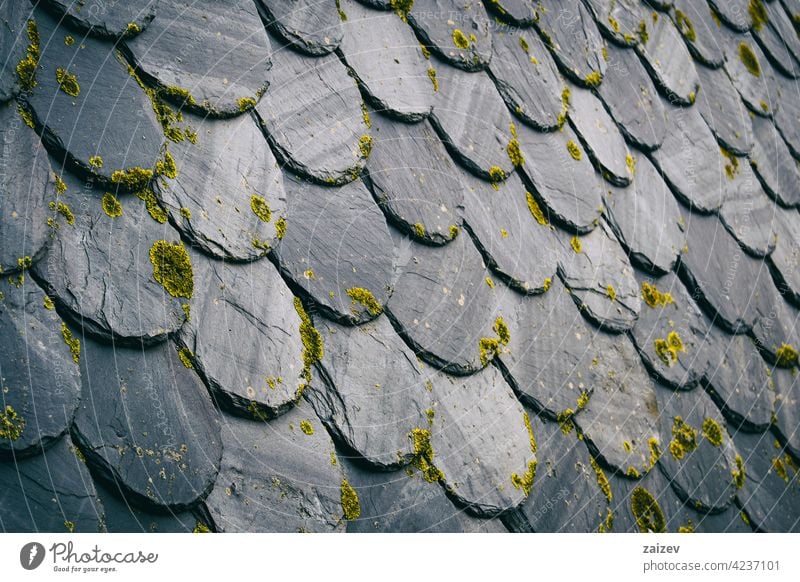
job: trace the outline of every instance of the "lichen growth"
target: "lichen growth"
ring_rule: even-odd
[[[250,206],[253,213],[261,220],[266,223],[271,222],[271,210],[266,200],[262,197],[256,195],[252,195],[250,201]]]
[[[656,286],[645,281],[642,284],[641,288],[642,296],[646,304],[651,308],[662,307],[674,303],[674,299],[670,293],[663,293],[658,290]]]
[[[631,494],[631,509],[636,521],[638,527],[641,533],[666,533],[666,521],[663,513],[657,501],[649,491],[642,487],[636,487]]]
[[[89,165],[95,168],[99,169],[103,167],[104,163],[102,157],[98,155],[97,155],[90,157],[88,161]]]
[[[48,310],[53,310],[55,307],[53,300],[48,296],[46,294],[43,299],[43,306]]]
[[[459,234],[459,230],[458,226],[454,225],[451,225],[449,230],[449,234],[451,239],[455,239],[458,235]]]
[[[70,350],[72,358],[76,364],[80,362],[81,347],[81,343],[79,339],[74,337],[71,331],[63,321],[62,324],[61,331],[63,340]]]
[[[719,424],[712,418],[707,418],[703,421],[702,428],[702,434],[713,446],[718,447],[722,445],[723,439],[723,431]]]
[[[725,174],[728,180],[733,180],[739,171],[739,160],[732,152],[721,146],[720,147],[720,151],[722,155],[727,161],[724,167]]]
[[[531,214],[539,224],[545,226],[549,225],[549,221],[533,196],[530,192],[526,192],[526,198],[528,207]]]
[[[111,178],[112,183],[122,186],[131,191],[137,191],[144,190],[153,178],[153,170],[135,167],[124,170],[118,170],[112,173]]]
[[[310,421],[306,420],[301,420],[300,425],[301,431],[305,434],[310,436],[314,434],[314,429]]]
[[[577,236],[572,236],[570,241],[570,245],[572,249],[576,254],[580,254],[582,251],[582,244],[580,240]]]
[[[35,125],[33,115],[26,109],[22,106],[20,104],[17,108],[18,113],[25,124],[32,129],[35,129]]]
[[[738,47],[738,53],[740,61],[742,62],[748,72],[755,77],[760,78],[761,74],[761,68],[758,60],[752,48],[745,42],[741,42]]]
[[[761,31],[763,27],[768,21],[768,14],[763,4],[762,0],[750,0],[748,8],[748,11],[753,23],[753,29],[756,31]]]
[[[493,289],[495,288],[495,284],[492,278],[488,276],[486,276],[485,279],[486,285]]]
[[[167,223],[168,216],[166,212],[159,204],[153,191],[149,189],[144,189],[134,194],[140,199],[145,202],[145,206],[148,213],[152,219],[161,224]]]
[[[637,31],[637,35],[640,41],[643,45],[648,43],[649,38],[649,34],[647,28],[645,20],[641,20],[638,26]]]
[[[179,211],[180,216],[187,220],[191,220],[192,216],[191,210],[187,207],[181,207]]]
[[[420,238],[424,237],[426,232],[425,229],[424,225],[421,223],[415,223],[413,226],[414,233]]]
[[[80,94],[80,87],[76,75],[70,73],[65,69],[61,68],[57,68],[55,72],[55,76],[61,90],[68,95],[72,97],[78,97]]]
[[[687,352],[679,334],[675,331],[668,332],[667,339],[657,339],[654,341],[655,351],[657,355],[666,365],[671,366],[678,360],[678,352]]]
[[[171,179],[177,178],[178,174],[178,169],[174,159],[168,150],[164,154],[164,159],[156,162],[156,173]]]
[[[414,454],[410,463],[419,470],[425,480],[430,483],[437,482],[444,478],[443,472],[434,466],[434,451],[431,442],[431,432],[427,429],[414,428],[409,434],[409,437],[412,441]]]
[[[256,105],[256,99],[249,97],[242,97],[237,100],[237,105],[240,112],[246,112],[253,109]]]
[[[177,349],[178,356],[182,364],[188,369],[194,369],[194,353],[189,349],[185,347],[182,347]]]
[[[582,152],[580,148],[576,142],[572,140],[569,140],[566,145],[567,150],[571,156],[574,160],[579,161],[582,159]]]
[[[346,479],[343,479],[341,485],[341,504],[344,514],[344,518],[347,520],[355,520],[360,516],[361,512],[360,504],[357,492],[348,482]]]
[[[287,224],[284,217],[279,217],[275,224],[276,234],[277,238],[280,240],[284,238],[286,232],[286,228]]]
[[[469,48],[469,40],[465,34],[459,29],[454,29],[452,32],[452,36],[453,42],[455,47],[460,49],[465,50]]]
[[[498,166],[491,166],[488,171],[490,181],[495,185],[496,190],[496,184],[506,179],[506,175],[504,171]]]
[[[636,159],[630,154],[626,154],[626,165],[630,175],[633,176],[635,175],[636,165]]]
[[[355,287],[347,289],[346,293],[351,299],[354,304],[358,303],[365,307],[370,314],[374,316],[380,315],[384,309],[368,289]]]
[[[75,39],[74,37],[70,35],[66,35],[64,41],[65,46],[73,46],[75,43]]]
[[[363,158],[368,158],[372,150],[373,141],[371,136],[364,134],[359,139],[359,149],[361,154]]]
[[[413,6],[415,0],[391,0],[390,5],[395,12],[404,22],[407,21],[407,16]]]
[[[210,529],[206,524],[201,521],[196,521],[196,525],[193,529],[193,533],[211,533]]]
[[[598,529],[598,533],[610,533],[613,528],[614,514],[611,508],[606,508],[606,516],[604,520],[599,524]]]
[[[0,412],[0,439],[14,441],[18,440],[21,436],[26,426],[26,420],[20,416],[11,405],[6,405],[4,411]]]
[[[629,466],[626,472],[626,475],[630,478],[635,479],[639,479],[641,476],[640,472],[634,467],[633,466]]]
[[[677,533],[695,533],[695,527],[691,519],[690,519],[685,526],[679,526],[677,529]]]
[[[792,367],[798,365],[798,351],[790,344],[782,343],[776,350],[776,360],[778,365],[782,367]]]
[[[123,209],[121,204],[115,196],[108,192],[106,192],[102,198],[101,204],[105,214],[112,218],[117,218],[123,215]]]
[[[66,530],[70,533],[74,533],[76,526],[74,522],[70,520],[64,520],[63,524]]]
[[[662,453],[660,447],[659,441],[655,437],[651,437],[648,441],[648,445],[650,452],[649,464],[651,469],[653,468],[660,458]]]
[[[735,457],[735,467],[732,471],[733,482],[737,490],[741,489],[744,485],[745,479],[745,469],[743,460],[740,454],[737,453]]]
[[[304,308],[300,299],[295,297],[294,302],[294,306],[297,313],[300,318],[299,332],[303,346],[302,357],[304,367],[302,375],[307,382],[311,382],[311,366],[322,359],[324,352],[322,336],[314,326]]]
[[[164,287],[167,292],[173,297],[190,299],[193,293],[194,283],[193,271],[191,261],[187,251],[182,243],[171,243],[165,240],[159,240],[154,242],[149,252],[150,260],[153,266],[153,275],[155,280]]]
[[[509,142],[507,146],[507,152],[513,166],[518,168],[524,164],[524,157],[521,151],[520,144],[519,140],[514,136]]]
[[[593,88],[599,86],[602,80],[601,72],[597,71],[593,71],[592,73],[588,74],[584,80],[588,86]]]
[[[51,201],[48,206],[51,211],[55,211],[64,218],[68,225],[73,226],[76,220],[74,214],[71,209],[66,203],[62,202],[53,202]]]
[[[697,39],[696,33],[693,24],[687,15],[682,11],[676,8],[675,15],[676,23],[678,28],[686,39],[691,42],[695,42]]]
[[[697,447],[697,435],[695,429],[685,422],[681,416],[675,416],[673,420],[672,433],[673,437],[669,445],[670,452],[674,459],[678,460],[682,460],[687,453],[694,451]]]
[[[434,92],[438,92],[439,86],[438,80],[436,75],[436,71],[433,67],[429,67],[427,71],[428,76],[433,86]]]
[[[613,493],[608,479],[605,473],[594,458],[590,456],[590,462],[591,466],[595,472],[598,486],[606,498],[609,503],[613,501]]]
[[[58,195],[64,194],[68,188],[62,177],[58,174],[54,174],[55,190]]]
[[[26,32],[29,43],[26,49],[26,56],[18,62],[15,68],[16,74],[20,85],[23,90],[28,91],[36,87],[37,83],[35,77],[41,54],[40,43],[40,36],[35,21],[31,19],[26,22]]]
[[[609,299],[613,302],[616,301],[616,297],[617,297],[616,291],[613,285],[609,284],[606,289],[606,294]]]

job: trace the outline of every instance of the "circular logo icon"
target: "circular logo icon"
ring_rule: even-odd
[[[45,557],[45,549],[43,545],[36,542],[29,542],[23,546],[20,552],[20,563],[25,570],[33,570],[39,567],[42,563]]]

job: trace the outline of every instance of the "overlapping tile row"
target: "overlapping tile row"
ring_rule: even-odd
[[[84,12],[81,2],[47,0],[35,8],[2,5],[0,16],[14,38],[0,42],[0,109],[2,125],[0,318],[3,322],[0,424],[0,529],[11,531],[796,531],[800,526],[798,359],[798,173],[800,122],[794,93],[798,53],[790,2],[437,1],[340,0],[321,3],[238,0],[221,15],[216,2],[136,2],[113,8],[102,18]],[[67,479],[57,482],[47,476],[56,465]],[[37,501],[22,512],[18,501],[26,496]]]

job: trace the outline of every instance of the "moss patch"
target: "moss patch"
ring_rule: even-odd
[[[585,77],[585,82],[588,86],[593,88],[599,86],[602,80],[602,77],[599,71],[594,71]]]
[[[682,460],[687,453],[694,451],[697,447],[697,434],[694,428],[693,428],[683,420],[681,416],[675,416],[673,420],[672,433],[673,437],[669,445],[669,449],[672,456],[677,460]]]
[[[514,167],[521,167],[524,163],[524,158],[521,149],[519,140],[515,137],[508,142],[507,148],[507,152],[510,159]]]
[[[12,406],[6,405],[5,409],[0,412],[0,439],[14,441],[20,438],[26,426],[26,420],[21,418]]]
[[[310,436],[314,434],[314,429],[310,421],[306,420],[301,420],[300,425],[301,431],[305,434]]]
[[[656,533],[666,533],[666,521],[663,513],[657,501],[649,491],[642,487],[637,487],[632,491],[631,498],[631,509],[640,532],[645,533],[651,532]]]
[[[453,41],[455,47],[460,49],[465,50],[469,48],[469,40],[465,34],[459,29],[454,29],[452,33],[452,37]]]
[[[360,504],[357,492],[348,482],[346,479],[343,479],[341,485],[341,504],[344,514],[345,520],[355,520],[360,516],[361,512]]]
[[[172,297],[191,299],[193,292],[193,270],[188,253],[182,243],[173,243],[163,240],[154,242],[149,252],[150,259],[154,270],[153,274],[156,281],[161,284]]]
[[[112,218],[117,218],[123,215],[123,209],[121,204],[117,198],[110,193],[106,192],[103,196],[101,202],[104,213]]]
[[[131,191],[137,191],[145,189],[153,178],[153,170],[135,167],[124,170],[119,170],[112,173],[111,178],[112,183],[122,186]]]
[[[764,26],[768,21],[768,15],[762,0],[750,0],[748,8],[748,11],[753,23],[753,29],[756,31],[761,31]]]
[[[168,216],[166,212],[159,204],[153,191],[149,189],[145,189],[136,193],[136,196],[140,199],[145,202],[146,209],[152,219],[161,224],[166,223]]]
[[[349,288],[346,292],[354,304],[357,303],[365,307],[370,314],[374,316],[380,315],[381,312],[382,314],[383,308],[380,303],[376,300],[374,296],[368,289],[362,288]]]
[[[74,337],[71,331],[63,321],[62,323],[61,331],[62,333],[62,337],[65,343],[69,347],[74,363],[80,363],[81,343],[79,339]]]
[[[178,356],[182,364],[188,369],[194,369],[194,353],[186,347],[182,347],[177,350]]]
[[[526,198],[528,207],[532,215],[536,220],[539,224],[544,226],[549,225],[549,221],[531,193],[526,191]]]
[[[407,21],[407,16],[414,4],[414,0],[391,0],[390,4],[392,8],[395,12],[403,21]]]
[[[735,457],[735,467],[732,471],[732,476],[734,484],[737,490],[742,488],[744,486],[745,476],[745,469],[743,460],[740,454],[737,453]]]
[[[597,484],[609,503],[613,501],[613,493],[607,476],[594,458],[590,456],[590,463],[596,475]]]
[[[730,151],[723,147],[720,147],[720,151],[722,155],[727,161],[724,167],[725,173],[728,180],[733,180],[738,173],[740,168],[739,163],[739,159]]]
[[[97,155],[90,157],[88,161],[89,165],[95,168],[99,169],[103,167],[104,163],[102,157],[98,155]]]
[[[713,446],[718,447],[722,445],[723,439],[723,431],[719,424],[713,418],[707,418],[703,421],[702,428],[702,434]]]
[[[646,304],[651,308],[662,307],[674,303],[674,299],[670,293],[663,293],[659,291],[655,285],[644,281],[641,288],[642,296]]]
[[[36,87],[37,83],[35,77],[41,53],[40,46],[40,36],[35,21],[31,19],[27,21],[26,28],[26,33],[28,37],[29,43],[26,50],[26,56],[18,62],[15,68],[16,74],[20,85],[23,90],[28,91]]]
[[[287,223],[284,217],[279,217],[275,224],[276,231],[276,235],[279,240],[283,239],[285,235]]]
[[[571,156],[574,160],[579,161],[582,159],[582,152],[580,148],[577,143],[572,140],[569,140],[566,145],[567,150]]]
[[[570,241],[570,245],[572,249],[576,254],[580,254],[582,251],[582,244],[580,240],[577,236],[572,236]]]
[[[500,182],[506,179],[506,175],[504,171],[498,166],[491,166],[488,171],[490,181],[495,185]]]
[[[359,139],[359,149],[361,154],[364,158],[368,158],[371,152],[373,144],[372,136],[364,134]]]
[[[78,97],[80,93],[80,87],[76,75],[70,73],[65,69],[61,68],[57,68],[55,72],[55,76],[61,91],[72,97]]]
[[[51,210],[56,212],[64,218],[68,225],[73,226],[76,220],[74,214],[70,208],[66,203],[60,202],[53,202],[51,201],[48,206]]]
[[[425,480],[430,483],[437,482],[444,478],[444,474],[434,465],[434,451],[431,442],[431,432],[427,429],[414,428],[409,434],[409,437],[412,441],[414,451],[411,464],[419,470]]]
[[[751,75],[758,78],[761,76],[761,70],[759,62],[753,50],[746,42],[739,43],[738,52],[740,60]]]
[[[53,310],[55,307],[53,300],[48,296],[46,294],[43,299],[43,306],[48,310]]]
[[[689,18],[683,11],[676,9],[675,14],[676,23],[680,31],[687,40],[694,43],[697,39],[696,32],[692,22]]]
[[[434,92],[438,92],[439,88],[438,80],[436,75],[436,71],[433,67],[429,67],[427,73],[430,80],[433,86]]]
[[[267,223],[271,221],[271,210],[266,200],[262,197],[256,195],[252,195],[250,201],[251,210],[256,216],[264,222]]]
[[[300,299],[296,297],[294,300],[294,306],[297,313],[301,320],[299,330],[303,347],[302,358],[304,367],[302,375],[307,382],[311,382],[311,366],[322,359],[324,352],[322,336],[314,326],[304,308]]]
[[[792,345],[784,343],[776,349],[776,359],[779,366],[784,367],[792,367],[798,365],[798,352]]]

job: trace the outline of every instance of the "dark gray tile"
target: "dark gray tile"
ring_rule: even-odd
[[[788,303],[774,287],[769,287],[765,285],[764,296],[766,300],[761,302],[758,308],[758,318],[754,324],[751,334],[763,357],[771,363],[776,363],[783,367],[798,367],[796,351],[800,345],[800,311],[795,305]]]
[[[775,224],[778,240],[775,250],[769,257],[769,263],[775,284],[788,300],[800,306],[800,216],[796,211],[777,209],[775,217]]]
[[[775,124],[794,157],[800,161],[800,90],[796,82],[785,78],[780,75],[773,75],[769,81],[772,87],[777,86],[778,100],[779,105],[774,117]],[[770,96],[774,96],[774,89]],[[774,85],[770,82],[774,81]]]
[[[256,0],[256,6],[268,28],[281,37],[283,41],[300,50],[311,55],[322,55],[330,53],[338,47],[342,40],[344,33],[341,27],[340,15],[335,4],[330,2],[314,2],[306,0]]]
[[[363,90],[368,96],[372,106],[378,110],[397,117],[404,121],[419,121],[428,115],[433,107],[435,86],[429,76],[428,66],[411,28],[397,23],[397,15],[366,7],[353,0],[340,0],[339,6],[347,15],[347,20],[342,23],[344,35],[341,46],[341,52]]]
[[[207,253],[219,258],[240,261],[254,260],[264,255],[265,250],[277,245],[280,217],[285,217],[287,204],[282,182],[282,173],[256,121],[248,114],[232,120],[203,119],[187,113],[183,117],[197,133],[196,143],[185,140],[173,145],[170,150],[179,171],[174,179],[165,177],[157,182],[155,191],[159,199],[169,212],[179,231],[194,244]]]
[[[65,334],[62,321],[53,309],[52,301],[30,279],[18,287],[7,278],[1,278],[0,283],[0,320],[5,336],[0,348],[0,452],[0,459],[19,458],[40,453],[43,447],[49,447],[68,430],[80,397],[80,375],[78,366]]]
[[[400,9],[402,15],[414,29],[422,44],[426,46],[451,65],[469,71],[484,69],[492,58],[492,22],[480,0],[415,0],[407,11]]]
[[[135,36],[147,27],[153,19],[157,12],[159,0],[131,0],[123,2],[114,2],[87,5],[86,0],[44,0],[40,3],[62,22],[82,33],[86,33],[103,38],[112,39]]]
[[[615,43],[631,47],[640,42],[644,42],[649,36],[654,20],[660,16],[647,7],[641,0],[586,0],[586,4],[590,9],[600,29],[604,35],[612,39]]]
[[[757,7],[758,20],[754,21],[753,32],[765,54],[779,71],[793,78],[800,77],[800,38],[796,35],[793,23],[789,16],[778,3],[755,0],[750,5]]]
[[[222,117],[234,116],[252,107],[268,87],[271,46],[253,0],[233,0],[223,5],[213,0],[160,2],[157,17],[143,33],[125,42],[129,57],[149,83],[163,89],[164,96],[187,109]]]
[[[627,253],[633,264],[655,274],[664,274],[672,269],[685,243],[685,237],[682,230],[683,216],[677,201],[659,173],[646,156],[632,152],[634,183],[627,188],[610,188],[605,198],[605,216],[612,231]]]
[[[694,0],[674,0],[674,10],[669,14],[676,26],[683,36],[689,50],[693,57],[702,64],[716,68],[721,67],[724,62],[724,53],[716,38],[722,23],[715,18],[709,6],[704,2],[698,2]]]
[[[345,481],[341,466],[336,459],[332,441],[308,404],[302,403],[286,415],[267,423],[223,416],[221,432],[224,450],[219,475],[206,503],[217,530],[223,532],[324,532],[343,531],[345,525],[342,499]]]
[[[735,35],[729,33],[719,35],[718,39],[726,54],[725,69],[729,75],[734,86],[749,109],[758,115],[767,116],[773,116],[779,108],[780,100],[775,78],[776,74],[751,34]]]
[[[27,24],[28,20],[33,15],[31,6],[23,2],[4,2],[0,7],[0,23],[3,27],[4,33],[0,43],[0,103],[3,103],[18,94],[21,89],[20,82],[16,69],[18,63],[27,57],[27,49],[31,42],[28,35]],[[5,127],[5,122],[1,125]]]
[[[96,482],[95,486],[99,498],[103,503],[106,531],[110,533],[191,533],[200,523],[206,524],[191,512],[187,511],[181,512],[168,511],[164,513],[147,512],[131,504],[125,499],[125,495],[117,484],[103,485]]]
[[[385,218],[361,180],[339,187],[324,187],[301,181],[287,175],[284,184],[289,205],[285,225],[285,233],[275,250],[274,257],[281,271],[304,295],[309,296],[326,317],[346,323],[354,324],[376,318],[386,303],[391,292],[393,248]]]
[[[740,32],[745,32],[750,29],[753,23],[749,10],[749,0],[707,0],[722,22],[731,28]]]
[[[168,342],[147,350],[105,346],[83,337],[81,361],[84,397],[76,414],[73,435],[90,467],[106,483],[118,483],[128,500],[144,508],[166,508],[179,511],[193,507],[210,492],[219,468],[222,447],[218,417],[206,390],[195,373],[184,366],[175,347]]]
[[[699,65],[695,68],[699,75],[701,86],[696,105],[701,115],[711,129],[721,146],[734,153],[741,156],[747,155],[753,147],[754,138],[753,123],[758,120],[751,121],[751,116],[724,69],[712,69]]]
[[[43,454],[29,459],[0,463],[0,531],[7,533],[29,533],[34,532],[67,534],[75,532],[96,533],[103,530],[104,507],[98,497],[89,472],[67,436]]]
[[[749,157],[750,162],[765,191],[769,195],[783,206],[800,206],[800,170],[788,147],[771,121],[760,117],[754,117],[752,121],[754,132],[754,145]]]
[[[487,10],[504,22],[521,26],[529,26],[533,24],[538,17],[538,8],[535,0],[492,0],[486,3]]]
[[[308,179],[325,184],[342,184],[356,180],[368,156],[370,140],[368,128],[363,117],[358,88],[345,67],[335,55],[314,58],[300,54],[289,48],[281,48],[272,54],[273,65],[271,89],[258,104],[257,111],[265,126],[268,140],[278,160],[290,169]]]

